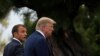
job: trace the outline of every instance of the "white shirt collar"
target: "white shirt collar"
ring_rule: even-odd
[[[37,31],[41,34],[46,38],[44,34],[41,30],[35,30]]]
[[[21,41],[20,41],[16,38],[14,37],[13,39],[17,41],[22,45]]]

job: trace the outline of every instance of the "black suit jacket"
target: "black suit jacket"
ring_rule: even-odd
[[[16,40],[12,39],[12,41],[8,44],[5,46],[3,56],[23,56],[23,48],[21,44]]]

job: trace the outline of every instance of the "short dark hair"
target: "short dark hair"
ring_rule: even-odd
[[[14,32],[18,32],[18,28],[21,26],[26,28],[25,25],[21,24],[19,24],[15,25],[12,29],[12,34],[14,38]]]

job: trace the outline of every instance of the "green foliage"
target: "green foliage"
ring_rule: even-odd
[[[27,31],[28,35],[28,36],[33,32],[35,28],[35,23],[36,25],[35,21],[34,23],[30,21],[29,17],[30,15],[30,13],[24,14],[24,17],[25,15],[24,23],[27,28],[28,33]]]
[[[5,41],[1,42],[0,40],[0,53],[2,53],[4,49],[5,44],[6,45]]]
[[[83,4],[84,5],[80,6],[79,11],[79,13],[74,20],[74,25],[75,31],[79,33],[79,34],[82,36],[77,38],[79,38],[83,41],[79,41],[82,42],[85,49],[89,51],[92,56],[96,56],[100,55],[100,44],[99,46],[96,42],[99,38],[100,40],[100,32],[97,32],[97,26],[98,28],[97,24],[100,25],[100,19],[97,19],[94,14],[92,15],[89,11],[87,7]],[[99,26],[99,28],[100,28],[100,27]],[[98,33],[98,34],[97,35],[97,33]]]
[[[12,6],[12,2],[9,0],[0,0],[0,18],[1,20],[3,16],[4,17],[9,11]]]
[[[8,20],[4,18],[2,19],[0,19],[0,23],[5,27],[7,27],[8,23]]]

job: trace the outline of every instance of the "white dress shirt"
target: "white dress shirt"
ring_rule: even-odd
[[[22,45],[21,41],[14,37],[13,39],[17,41]]]
[[[35,30],[37,31],[45,37],[43,38],[46,38],[44,34],[41,30]]]

